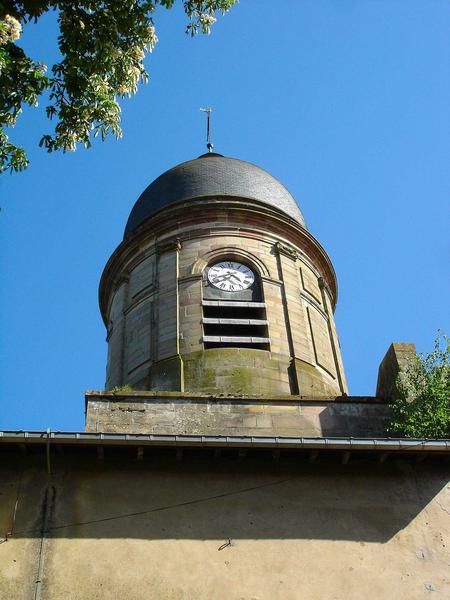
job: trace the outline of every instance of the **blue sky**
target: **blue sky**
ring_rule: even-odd
[[[151,82],[123,105],[123,140],[98,142],[89,150],[79,149],[76,153],[48,155],[36,146],[42,134],[51,130],[42,108],[25,110],[11,137],[28,148],[32,166],[23,174],[0,176],[0,280],[0,428],[79,430],[84,428],[84,389],[104,389],[106,357],[105,333],[97,303],[98,281],[106,261],[120,241],[129,211],[144,188],[164,170],[204,152],[204,118],[198,107],[212,105],[215,151],[258,164],[282,181],[298,201],[311,232],[328,251],[338,276],[339,294],[336,318],[351,395],[373,395],[379,362],[392,341],[414,341],[419,351],[430,351],[438,327],[450,333],[448,308],[450,104],[450,3],[446,0],[244,0],[216,23],[211,35],[192,39],[184,35],[185,18],[180,8],[155,13],[155,23],[160,41],[147,62]],[[57,59],[55,16],[51,14],[36,25],[28,25],[22,39],[23,47],[35,58],[51,64]]]

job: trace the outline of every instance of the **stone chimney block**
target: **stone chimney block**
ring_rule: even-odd
[[[395,395],[396,389],[395,382],[400,369],[405,366],[412,357],[416,355],[415,343],[393,342],[386,353],[379,367],[376,392],[376,396],[385,399],[393,399]]]

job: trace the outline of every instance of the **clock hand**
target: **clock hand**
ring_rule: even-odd
[[[222,276],[217,276],[213,277],[213,281],[216,281],[225,279],[230,278],[226,276],[228,275],[224,275]]]
[[[238,283],[243,283],[241,278],[236,276],[237,275],[231,274],[230,278],[234,278]]]

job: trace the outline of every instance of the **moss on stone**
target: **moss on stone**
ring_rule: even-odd
[[[270,394],[289,394],[290,392],[287,380],[284,373],[274,366],[272,354],[262,350],[243,348],[218,348],[194,352],[183,356],[184,370],[184,382],[186,391],[199,391],[209,393],[215,393],[247,395],[257,394],[261,395]],[[286,370],[289,365],[286,360]]]

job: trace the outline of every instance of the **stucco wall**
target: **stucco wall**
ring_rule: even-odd
[[[142,461],[117,455],[113,449],[105,450],[104,460],[96,460],[93,447],[82,456],[65,455],[53,457],[51,478],[47,480],[43,456],[11,457],[1,463],[0,531],[13,533],[0,547],[0,600],[35,600],[36,589],[41,600],[212,600],[300,600],[358,600],[364,598],[387,600],[413,600],[449,597],[450,499],[447,465],[396,461],[377,465],[375,461],[352,460],[346,465],[327,461],[310,464],[303,457],[279,462],[257,458],[239,462],[237,457],[175,459],[175,454],[145,456]]]

